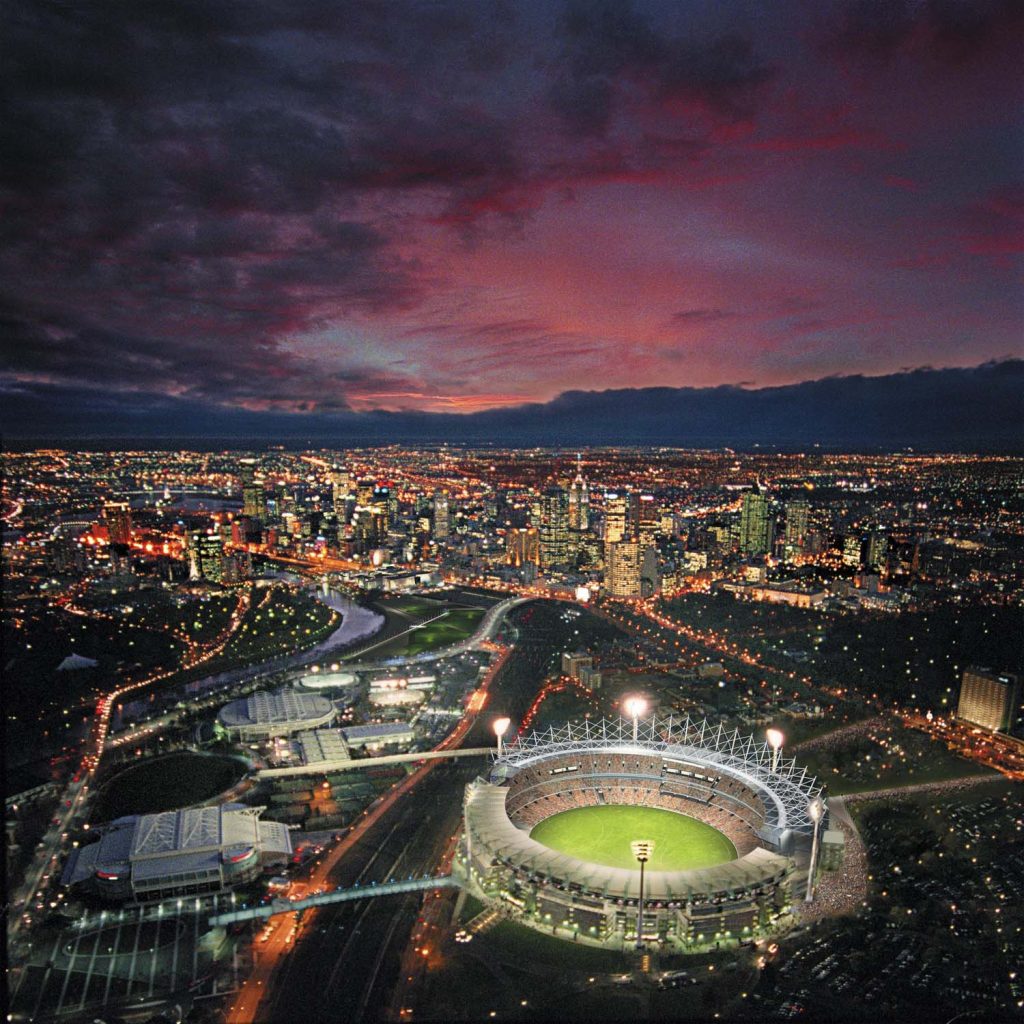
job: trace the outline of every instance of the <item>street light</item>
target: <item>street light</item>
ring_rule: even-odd
[[[776,771],[782,747],[785,739],[784,735],[780,730],[773,728],[769,728],[766,732],[767,741],[773,752],[772,755],[771,767],[772,773]]]
[[[644,892],[644,881],[645,865],[654,849],[654,840],[636,840],[631,842],[631,851],[640,864],[640,888],[637,923],[637,934],[636,947],[638,951],[643,949]]]
[[[633,741],[637,743],[638,737],[638,720],[647,711],[647,701],[642,697],[628,697],[624,702],[623,706],[626,713],[632,718],[633,728]]]
[[[497,756],[501,758],[503,751],[502,739],[511,724],[511,719],[507,717],[503,717],[495,720],[493,723],[493,729],[497,739]]]
[[[811,902],[813,898],[813,888],[819,838],[819,828],[824,809],[823,803],[819,795],[808,803],[808,813],[813,823],[813,833],[811,857],[808,872],[805,902]]]

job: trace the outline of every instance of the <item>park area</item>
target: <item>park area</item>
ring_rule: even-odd
[[[113,776],[98,795],[91,817],[95,823],[111,821],[125,815],[154,813],[181,808],[208,801],[230,788],[245,775],[246,767],[241,760],[231,757],[189,752],[177,752],[146,759]]]
[[[582,860],[614,868],[637,869],[638,865],[630,844],[636,840],[652,841],[654,845],[647,866],[650,871],[677,871],[704,868],[736,859],[736,848],[724,835],[709,825],[686,815],[651,807],[619,805],[601,805],[576,808],[556,814],[538,823],[530,833],[531,838],[554,850]]]
[[[466,640],[473,635],[485,613],[483,608],[465,606],[453,600],[402,596],[380,599],[374,607],[384,614],[387,620],[383,635],[367,644],[357,646],[348,657],[360,659],[372,654],[373,659],[383,660],[395,657],[408,657],[443,649]]]
[[[996,778],[996,773],[982,765],[965,760],[925,734],[908,728],[894,720],[884,721],[873,720],[864,722],[861,728],[839,734],[833,743],[824,736],[818,743],[808,742],[805,749],[794,752],[797,762],[826,786],[829,793],[839,795],[987,775]]]

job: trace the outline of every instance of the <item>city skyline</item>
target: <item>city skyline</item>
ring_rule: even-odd
[[[3,452],[4,651],[8,1001],[13,1019],[176,1019],[200,1024],[293,1021],[298,998],[308,1021],[509,1020],[648,1020],[886,1020],[1020,1017],[1022,988],[1024,680],[1024,454],[974,452],[685,449],[676,446],[250,445],[163,448],[136,441],[116,448],[43,446]]]
[[[230,5],[15,7],[4,35],[3,199],[4,432],[19,436],[178,435],[475,437],[538,416],[557,419],[578,393],[607,392],[599,412],[589,400],[567,414],[584,442],[620,392],[626,409],[656,397],[629,389],[687,388],[672,400],[698,406],[722,386],[737,418],[786,387],[802,430],[737,440],[851,443],[828,432],[827,381],[844,381],[849,420],[865,388],[891,407],[956,408],[945,435],[889,424],[893,443],[1006,444],[1021,376],[1021,13],[1012,3],[783,4],[535,3],[256,6],[242,14]],[[670,426],[675,443],[728,442],[725,423],[695,414]],[[1002,379],[1008,394],[989,401],[991,379]],[[634,440],[665,442],[653,427]]]

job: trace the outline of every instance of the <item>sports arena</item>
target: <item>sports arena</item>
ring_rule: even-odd
[[[590,939],[615,947],[637,940],[638,920],[642,912],[642,942],[686,949],[748,939],[786,927],[795,888],[803,894],[822,788],[790,759],[782,759],[767,744],[690,717],[586,722],[519,737],[498,756],[487,779],[479,778],[466,787],[459,869],[470,892],[528,924],[568,938]],[[643,889],[635,845],[639,840],[647,843]]]

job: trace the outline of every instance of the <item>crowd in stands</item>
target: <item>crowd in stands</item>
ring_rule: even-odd
[[[511,819],[522,828],[531,829],[541,821],[556,814],[581,807],[614,804],[654,807],[685,814],[705,822],[728,837],[741,857],[759,845],[755,830],[764,822],[765,810],[763,799],[737,779],[715,774],[707,765],[666,764],[662,758],[619,754],[576,753],[523,768],[510,782],[505,807]]]

